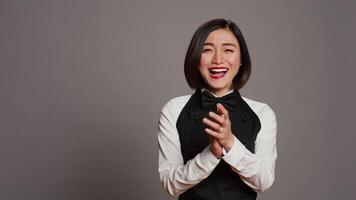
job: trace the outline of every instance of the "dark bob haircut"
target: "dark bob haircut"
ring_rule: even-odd
[[[238,74],[234,77],[233,82],[234,88],[238,90],[243,87],[248,80],[250,76],[251,72],[251,62],[249,54],[246,43],[242,34],[238,26],[233,22],[229,20],[221,19],[214,19],[203,24],[197,29],[193,36],[188,48],[187,53],[185,58],[184,67],[185,76],[189,86],[194,89],[198,89],[207,86],[201,75],[198,68],[200,63],[201,54],[202,52],[204,43],[210,33],[215,30],[220,29],[227,29],[231,31],[237,39],[240,46],[241,61],[241,65],[239,69]]]

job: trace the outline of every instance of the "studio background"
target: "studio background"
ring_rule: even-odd
[[[42,200],[58,200],[171,199],[161,187],[157,170],[158,149],[157,142],[157,125],[161,108],[172,97],[193,93],[185,81],[183,70],[185,53],[193,33],[200,24],[215,18],[226,18],[238,23],[245,37],[252,60],[252,74],[248,83],[241,91],[242,96],[269,104],[277,115],[278,131],[278,156],[275,182],[269,190],[259,195],[259,199],[269,200],[330,199],[353,199],[355,178],[355,107],[355,64],[356,6],[355,1],[308,0],[290,1],[275,0],[269,1],[133,1],[38,1],[0,0],[0,9],[0,199],[13,200],[27,199]]]

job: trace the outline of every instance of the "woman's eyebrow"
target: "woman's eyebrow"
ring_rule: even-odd
[[[204,43],[204,47],[206,45],[214,46],[213,43]]]
[[[236,47],[236,45],[232,43],[224,43],[221,45],[226,46],[231,46]]]

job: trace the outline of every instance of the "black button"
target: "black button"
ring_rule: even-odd
[[[197,121],[201,119],[206,115],[204,114],[198,114],[192,118],[196,121]]]
[[[247,117],[245,117],[244,116],[243,121],[247,121]]]
[[[199,147],[199,143],[194,143],[194,147]]]

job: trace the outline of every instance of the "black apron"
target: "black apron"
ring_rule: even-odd
[[[232,171],[229,164],[222,160],[220,162],[211,174],[205,179],[179,196],[179,200],[255,200],[257,196],[257,193],[244,183],[236,172]],[[184,161],[184,163],[193,158],[199,153],[203,151],[209,144],[209,139],[208,134],[203,129],[207,127],[202,121],[202,117],[207,117],[210,110],[216,112],[216,105],[209,108],[203,108],[201,103],[202,91],[198,88],[190,98],[182,110],[178,118],[176,125],[179,135],[181,146],[181,150]],[[228,107],[230,121],[231,121],[231,128],[233,133],[246,148],[254,154],[256,136],[260,130],[261,126],[259,118],[249,106],[242,98],[238,91],[235,90],[233,95],[236,100],[236,105]]]

